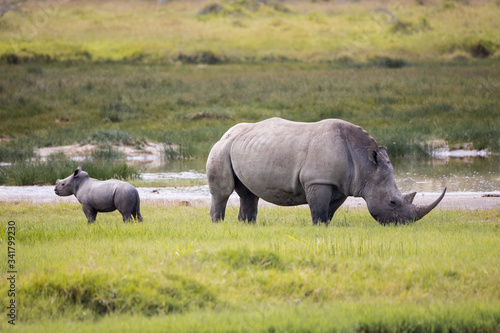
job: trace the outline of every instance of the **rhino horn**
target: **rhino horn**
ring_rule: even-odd
[[[415,220],[418,220],[422,218],[437,206],[443,198],[446,192],[446,188],[445,188],[439,198],[437,199],[432,203],[426,206],[418,206],[417,209],[417,215]]]
[[[415,197],[416,193],[417,192],[414,192],[404,195],[404,199],[406,202],[411,204],[413,201]]]

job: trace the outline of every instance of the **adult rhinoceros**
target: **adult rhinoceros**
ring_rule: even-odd
[[[140,211],[140,199],[137,189],[130,184],[126,182],[114,179],[104,181],[100,181],[96,179],[90,178],[87,172],[83,171],[80,165],[74,172],[74,173],[64,179],[56,181],[55,193],[60,196],[69,196],[74,194],[82,206],[85,215],[89,223],[94,223],[98,212],[111,212],[117,210],[122,214],[124,222],[129,221],[133,218],[142,221],[142,217]]]
[[[374,218],[382,224],[411,222],[420,219],[432,210],[444,196],[446,188],[436,201],[427,206],[417,206],[412,203],[415,193],[404,195],[398,190],[395,182],[394,171],[385,148],[379,147],[375,140],[362,128],[345,121],[336,119],[328,119],[313,123],[294,122],[278,118],[273,118],[256,123],[242,123],[230,128],[214,146],[209,155],[207,165],[207,174],[210,192],[212,196],[210,214],[213,222],[224,219],[227,200],[235,189],[240,198],[240,207],[238,219],[255,222],[259,197],[273,204],[285,206],[309,204],[313,223],[328,222],[348,196],[361,197],[366,201],[369,211]]]

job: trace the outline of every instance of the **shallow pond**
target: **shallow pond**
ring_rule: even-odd
[[[448,187],[448,192],[491,192],[500,191],[500,155],[491,155],[487,157],[446,158],[423,158],[409,157],[393,158],[392,162],[394,166],[397,184],[402,192],[416,191],[421,192],[440,192],[444,187]],[[161,167],[143,173],[142,177],[147,180],[158,179],[206,179],[205,172],[206,160],[179,160],[164,162]]]

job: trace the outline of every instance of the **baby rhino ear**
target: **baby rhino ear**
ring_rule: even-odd
[[[78,167],[74,172],[73,176],[75,177],[79,176],[78,175],[82,170],[82,168],[80,164]]]

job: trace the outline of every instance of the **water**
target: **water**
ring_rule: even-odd
[[[443,158],[400,157],[391,159],[395,170],[396,183],[403,193],[414,191],[421,192],[441,192],[444,187],[448,187],[448,192],[493,192],[500,191],[500,155],[491,155],[487,157]],[[206,160],[185,160],[181,161],[169,161],[158,168],[142,174],[143,178],[148,180],[159,179],[206,179],[205,170]]]
[[[446,186],[449,192],[494,192],[500,190],[500,156],[496,155],[494,156],[440,159],[430,158],[401,158],[393,159],[396,180],[399,188],[403,192],[415,191],[420,192],[438,192]]]
[[[486,158],[451,159],[447,160],[439,159],[405,158],[393,159],[397,184],[402,193],[418,191],[416,201],[420,203],[432,202],[444,187],[448,188],[447,194],[441,203],[441,207],[470,209],[493,209],[499,207],[500,199],[494,196],[500,195],[500,156],[490,156]],[[208,185],[188,186],[161,186],[155,187],[138,187],[141,199],[148,200],[156,200],[160,202],[185,202],[190,203],[202,202],[206,204],[210,203],[210,195]],[[55,195],[53,186],[0,186],[0,201],[24,201],[40,203],[63,202],[79,203],[74,196],[62,197]],[[191,161],[176,161],[164,163],[159,167],[154,169],[146,169],[142,175],[143,179],[206,179],[205,170],[205,161],[199,160]],[[349,197],[345,205],[354,208],[365,207],[364,201]],[[237,194],[233,193],[231,200],[238,202]],[[483,197],[483,193],[494,194],[488,198]]]

